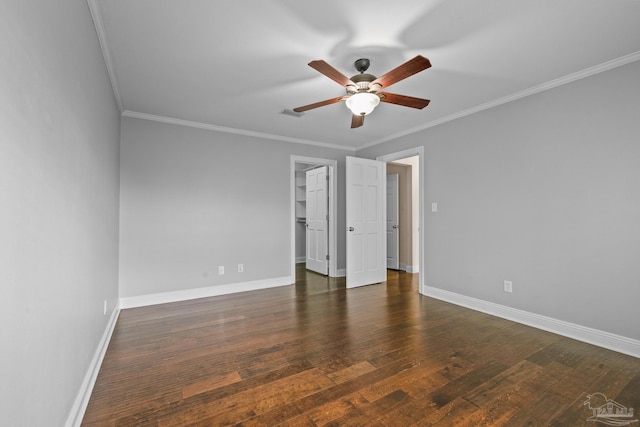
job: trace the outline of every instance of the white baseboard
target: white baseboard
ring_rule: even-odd
[[[202,298],[263,289],[294,284],[295,280],[287,275],[284,277],[237,283],[199,288],[176,291],[121,298],[119,308],[124,309],[181,301]]]
[[[547,331],[635,357],[640,359],[640,341],[626,337],[564,321],[490,302],[432,287],[425,286],[424,291],[425,295],[461,306],[513,321]]]
[[[400,269],[408,273],[414,274],[419,272],[419,270],[418,266],[414,266],[402,264],[400,264]]]
[[[342,269],[338,269],[336,272],[338,274],[334,277],[346,277],[346,268]]]
[[[297,263],[305,263],[306,261],[306,257],[297,257],[295,261]]]
[[[113,311],[93,357],[72,407],[64,427],[79,427],[81,424],[102,363],[105,355],[114,329],[121,309],[117,306]]]

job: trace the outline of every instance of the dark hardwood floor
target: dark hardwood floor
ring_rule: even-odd
[[[84,418],[83,426],[215,426],[219,425],[280,426],[593,426],[606,424],[586,421],[594,412],[583,404],[589,394],[598,392],[628,408],[633,408],[640,417],[640,359],[634,358],[419,295],[417,291],[417,275],[390,271],[387,283],[346,290],[343,279],[330,279],[305,271],[302,264],[296,285],[271,289],[126,310],[121,312]],[[594,408],[600,394],[591,399]]]

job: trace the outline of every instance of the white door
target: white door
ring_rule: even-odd
[[[385,188],[385,164],[379,161],[346,156],[346,241],[347,269],[346,286],[350,288],[386,281],[386,246],[384,196]]]
[[[395,173],[386,175],[387,182],[386,189],[387,212],[386,219],[387,258],[387,268],[399,270],[399,195],[399,174]]]
[[[328,182],[328,166],[323,166],[306,172],[306,268],[310,270],[324,275],[328,275]]]

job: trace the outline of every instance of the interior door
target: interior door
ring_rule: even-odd
[[[386,218],[387,262],[387,268],[399,270],[399,174],[395,173],[386,175],[386,203],[387,213]]]
[[[325,275],[328,275],[328,166],[323,166],[306,172],[306,269]]]
[[[386,281],[386,245],[384,200],[385,184],[385,164],[379,161],[346,156],[346,233],[347,267],[346,286],[350,288]]]

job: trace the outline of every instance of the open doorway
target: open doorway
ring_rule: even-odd
[[[331,277],[337,277],[337,264],[336,260],[337,248],[337,205],[336,201],[337,187],[336,177],[337,161],[325,159],[295,156],[290,157],[290,174],[291,188],[290,192],[291,210],[290,222],[291,226],[291,279],[295,282],[296,272],[296,264],[305,262],[307,258],[307,228],[309,224],[307,216],[307,198],[306,178],[309,171],[325,168],[327,178],[326,189],[328,194],[327,203],[327,240],[326,244],[327,252],[327,274]]]
[[[405,233],[399,234],[398,248],[402,247],[404,242],[405,253],[398,265],[398,269],[411,273],[418,273],[419,292],[423,293],[424,288],[423,251],[424,245],[423,228],[423,205],[421,184],[424,176],[423,165],[423,146],[378,157],[377,160],[387,163],[387,170],[393,174],[403,170],[411,171],[407,178],[410,182],[410,196],[405,193],[405,198],[409,198],[410,202],[405,205],[405,211],[411,204],[411,212],[404,212],[405,220],[400,222],[397,232],[405,228]],[[403,236],[410,236],[411,243],[401,240]],[[410,215],[410,224],[407,224],[407,219]],[[400,221],[403,214],[399,213]]]
[[[418,214],[418,203],[413,200],[414,196],[413,187],[417,186],[413,181],[413,171],[418,169],[418,158],[416,156],[387,163],[386,170],[387,190],[386,194],[387,214],[386,218],[387,244],[387,269],[403,271],[416,274],[419,270],[418,241],[418,228],[417,224]]]

